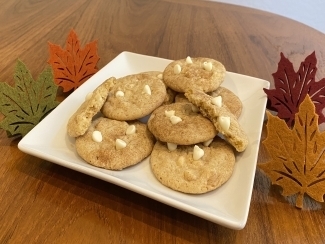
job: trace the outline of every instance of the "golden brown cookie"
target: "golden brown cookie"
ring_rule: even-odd
[[[226,70],[223,64],[213,59],[209,58],[204,58],[200,57],[196,58],[192,58],[188,57],[189,58],[174,61],[169,64],[165,69],[163,73],[163,78],[166,85],[175,91],[184,93],[188,88],[196,89],[200,89],[206,92],[210,92],[216,90],[224,80],[226,72]]]
[[[229,109],[229,111],[233,113],[236,117],[237,118],[239,118],[241,114],[243,105],[241,101],[238,96],[236,96],[233,92],[226,88],[220,86],[218,89],[212,92],[208,93],[207,94],[213,97],[221,96],[223,104]],[[178,93],[175,97],[175,102],[189,102],[189,100],[185,97],[184,93]]]
[[[177,93],[175,97],[175,103],[180,102],[190,103],[189,102],[189,100],[185,97],[184,93]]]
[[[67,131],[68,135],[72,137],[76,137],[84,134],[87,130],[91,124],[93,118],[100,110],[105,102],[109,92],[115,84],[116,80],[113,76],[99,86],[92,92],[88,94],[85,100],[74,114],[70,118],[67,125]]]
[[[176,94],[178,93],[168,87],[166,87],[166,89],[167,95],[165,100],[162,105],[164,105],[169,104],[174,102]]]
[[[117,80],[116,85],[112,89],[102,109],[102,112],[107,118],[124,121],[125,120],[135,120],[143,117],[151,113],[152,111],[163,103],[166,97],[166,88],[162,80],[157,77],[150,74],[141,73],[123,77]]]
[[[128,123],[123,121],[112,120],[102,117],[97,119],[96,119],[88,130],[83,136],[77,137],[75,142],[77,153],[88,163],[98,167],[114,170],[120,170],[140,162],[150,154],[154,145],[155,140],[153,136],[147,128],[146,124],[144,124],[137,122]]]
[[[228,108],[230,112],[234,114],[237,117],[235,118],[239,118],[241,114],[243,106],[241,101],[237,95],[236,95],[230,90],[224,87],[220,86],[219,88],[208,94],[213,97],[221,96],[223,104]]]
[[[162,106],[153,111],[148,121],[148,126],[149,130],[153,133],[155,137],[161,141],[175,144],[180,145],[189,145],[201,142],[207,141],[213,138],[217,135],[216,129],[211,121],[200,114],[193,104],[189,103],[173,103],[166,105]]]
[[[176,150],[171,151],[167,148],[165,143],[157,141],[152,152],[150,159],[151,170],[159,182],[168,187],[174,190],[186,193],[197,194],[205,193],[213,190],[219,187],[227,181],[231,177],[235,163],[235,157],[232,147],[220,138],[215,140],[207,147],[200,144],[196,146],[205,153],[204,155],[198,159],[193,157],[194,151],[195,150],[193,145],[185,146],[178,146]]]
[[[216,104],[214,98],[199,90],[193,90],[189,89],[185,94],[189,101],[198,107],[201,113],[212,121],[216,128],[225,138],[229,143],[235,147],[238,152],[241,152],[245,150],[248,144],[248,138],[246,134],[241,127],[237,119],[228,109],[222,102],[220,104]]]

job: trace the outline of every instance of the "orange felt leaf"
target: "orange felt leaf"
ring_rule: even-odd
[[[268,163],[258,165],[268,176],[274,184],[281,186],[283,189],[282,195],[287,196],[297,194],[296,205],[299,209],[303,207],[303,200],[304,194],[308,194],[313,199],[320,202],[324,202],[323,197],[325,193],[325,132],[320,132],[318,126],[318,116],[315,112],[315,107],[308,94],[299,107],[299,111],[295,116],[295,122],[293,128],[290,130],[284,120],[267,112],[268,117],[267,128],[267,137],[263,142],[272,159]]]
[[[49,42],[50,57],[48,62],[52,67],[54,74],[54,78],[57,85],[62,87],[64,92],[67,92],[71,90],[75,90],[89,78],[98,71],[97,64],[99,60],[99,57],[97,53],[97,41],[90,42],[82,49],[78,38],[74,30],[71,30],[67,39],[66,44],[66,50],[62,49],[59,45],[53,44]]]

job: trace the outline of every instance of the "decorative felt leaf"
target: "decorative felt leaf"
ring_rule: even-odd
[[[50,67],[46,68],[38,77],[37,81],[34,81],[29,70],[26,67],[24,63],[19,60],[18,61],[15,68],[14,81],[15,79],[15,86],[13,87],[4,82],[0,82],[0,111],[5,117],[0,123],[0,128],[6,130],[8,137],[19,135],[24,136],[37,124],[41,121],[41,119],[57,106],[59,102],[55,101],[58,87],[54,84],[52,71]]]
[[[89,43],[82,49],[78,38],[74,30],[71,30],[67,39],[66,44],[66,50],[62,49],[59,45],[49,43],[50,54],[50,58],[47,62],[51,65],[54,72],[55,83],[63,88],[63,92],[67,92],[73,90],[77,88],[89,78],[98,71],[97,64],[99,60],[99,57],[97,53],[97,40]]]
[[[322,111],[325,106],[325,80],[324,78],[317,82],[315,81],[315,77],[317,69],[316,65],[317,63],[315,52],[306,57],[305,61],[301,63],[299,70],[296,73],[291,62],[281,53],[281,58],[278,64],[278,68],[277,72],[273,74],[275,89],[270,90],[264,89],[269,99],[268,104],[269,109],[277,112],[278,117],[285,120],[289,127],[292,127],[295,118],[295,114],[297,113],[299,106],[308,93],[316,107],[317,114],[319,115],[319,124],[325,121],[325,117],[322,112]]]
[[[303,197],[305,193],[317,201],[322,202],[324,201],[323,197],[325,193],[325,132],[320,132],[318,126],[318,116],[315,112],[315,107],[308,94],[305,99],[301,104],[299,108],[299,112],[295,115],[295,122],[293,128],[289,129],[284,121],[268,112],[267,133],[267,137],[263,142],[272,159],[268,163],[258,165],[270,178],[273,184],[280,185],[283,189],[282,195],[287,196],[297,194],[296,207],[303,208]]]

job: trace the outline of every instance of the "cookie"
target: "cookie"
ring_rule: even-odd
[[[222,103],[228,108],[230,112],[234,114],[236,118],[239,118],[242,112],[242,110],[243,106],[241,101],[237,95],[236,95],[230,90],[224,87],[220,86],[219,88],[208,94],[213,97],[221,96],[222,98]]]
[[[77,153],[87,162],[92,165],[103,168],[113,170],[121,170],[132,165],[135,165],[151,154],[155,141],[154,137],[148,130],[146,125],[139,122],[128,123],[124,121],[113,120],[101,117],[95,120],[85,134],[76,138],[75,143]]]
[[[217,131],[212,122],[200,114],[193,104],[189,103],[172,103],[172,104],[161,106],[153,111],[148,121],[148,126],[149,130],[153,133],[155,137],[161,141],[175,144],[180,145],[189,145],[201,142],[207,141],[213,138],[217,135]]]
[[[185,97],[184,93],[177,93],[175,97],[175,103],[182,102],[189,103],[189,100]]]
[[[205,193],[213,190],[219,187],[227,181],[231,177],[235,163],[235,157],[232,147],[220,138],[215,140],[207,147],[201,145],[197,145],[199,151],[203,151],[204,155],[198,159],[193,157],[194,151],[194,146],[178,146],[177,150],[170,151],[164,143],[157,141],[151,154],[150,161],[151,168],[153,173],[159,182],[168,187],[174,190],[186,193],[197,194]]]
[[[236,96],[233,92],[226,88],[220,86],[218,89],[208,94],[209,95],[213,97],[221,96],[223,104],[228,108],[230,112],[234,114],[237,118],[239,118],[241,114],[243,105],[241,101],[238,96]],[[185,97],[184,93],[178,93],[175,97],[175,102],[189,102],[189,100]]]
[[[166,98],[162,105],[164,105],[169,104],[174,102],[176,94],[178,93],[168,87],[166,85],[166,90],[167,94]]]
[[[93,118],[100,110],[105,102],[110,90],[114,85],[116,81],[115,77],[111,77],[99,86],[92,92],[88,94],[85,100],[74,114],[70,118],[67,125],[67,132],[69,136],[73,137],[77,137],[84,134],[87,130],[91,124]]]
[[[102,109],[102,112],[107,118],[124,121],[135,120],[143,117],[151,113],[152,111],[163,103],[166,97],[166,88],[162,80],[157,77],[150,74],[141,73],[123,77],[118,79],[115,86],[112,89]]]
[[[210,92],[216,90],[224,80],[226,72],[226,70],[223,64],[213,59],[209,58],[204,58],[200,57],[196,58],[192,58],[188,57],[189,58],[174,61],[169,64],[165,69],[163,73],[163,78],[166,85],[175,91],[184,93],[188,89],[200,89],[206,92]]]
[[[229,143],[235,147],[238,152],[241,152],[245,150],[248,144],[248,138],[246,134],[241,127],[237,119],[228,109],[222,102],[218,101],[214,98],[199,90],[188,90],[185,94],[189,101],[199,108],[200,112],[206,117],[210,119],[213,123],[218,131],[222,134]]]

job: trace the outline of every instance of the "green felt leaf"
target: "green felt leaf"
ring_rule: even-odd
[[[4,82],[0,82],[0,111],[5,117],[0,123],[0,128],[6,130],[8,137],[19,135],[24,136],[36,125],[51,111],[60,103],[55,101],[58,87],[54,82],[52,71],[50,67],[44,69],[35,82],[30,72],[22,61],[18,60],[15,69],[14,79],[15,83],[14,87],[10,86]]]

